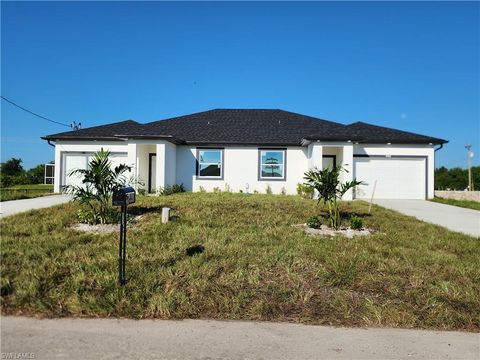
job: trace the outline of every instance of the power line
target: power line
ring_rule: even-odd
[[[71,128],[71,126],[67,124],[59,122],[53,120],[40,115],[25,108],[8,99],[3,96],[0,96],[2,99],[15,106],[31,114],[40,118],[56,124],[57,124]]]

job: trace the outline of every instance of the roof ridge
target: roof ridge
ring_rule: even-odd
[[[429,136],[421,134],[408,131],[404,130],[401,130],[385,126],[377,125],[360,121],[358,121],[358,122],[347,125],[347,127],[351,125],[358,124],[366,125],[371,127],[375,127],[375,128],[391,130],[399,132],[408,133],[413,135],[429,137]]]
[[[155,123],[169,121],[176,120],[180,118],[188,117],[206,113],[211,112],[218,109],[209,109],[211,110],[207,110],[193,113],[185,115],[181,115],[167,118],[158,120],[151,121],[143,124],[141,125],[151,125]]]
[[[113,125],[117,125],[121,123],[132,122],[136,124],[143,125],[132,119],[128,119],[126,120],[118,121],[111,123],[99,125],[94,126],[86,128],[84,129],[89,129],[101,127]],[[82,130],[81,128],[80,130]]]
[[[280,111],[292,114],[299,116],[321,121],[326,122],[333,124],[339,125],[343,127],[347,126],[346,125],[338,122],[321,118],[319,118],[308,115],[301,114],[299,113],[286,110],[279,109]]]

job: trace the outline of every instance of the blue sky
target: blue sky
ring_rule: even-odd
[[[251,2],[247,3],[75,2],[1,2],[1,87],[2,95],[42,115],[61,122],[79,121],[86,127],[128,119],[144,122],[216,108],[278,108],[345,123],[363,121],[448,139],[450,143],[437,153],[437,166],[466,166],[464,143],[474,143],[475,164],[480,164],[480,104],[479,37],[480,7],[478,2],[432,2],[291,3]],[[53,159],[53,149],[39,136],[69,130],[34,117],[2,101],[1,116],[1,160],[20,156],[27,168]]]

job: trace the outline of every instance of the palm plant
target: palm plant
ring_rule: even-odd
[[[110,201],[113,190],[126,184],[127,178],[125,173],[131,170],[131,167],[124,164],[119,165],[113,168],[110,159],[109,161],[110,152],[102,149],[93,155],[95,156],[90,161],[87,169],[76,169],[70,172],[69,175],[78,175],[82,177],[82,185],[68,185],[65,191],[73,195],[73,200],[85,205],[90,209],[90,222],[99,223],[107,223],[112,213],[112,209],[110,205]]]
[[[328,217],[331,228],[338,230],[340,226],[340,215],[338,202],[348,190],[352,189],[357,186],[362,185],[362,182],[355,179],[348,182],[340,183],[339,176],[342,170],[346,172],[348,171],[340,166],[333,167],[328,167],[322,170],[317,168],[311,169],[304,174],[305,184],[316,190],[318,198],[318,202],[323,201],[328,207]]]

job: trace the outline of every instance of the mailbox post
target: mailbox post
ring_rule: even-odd
[[[118,260],[119,282],[121,286],[125,285],[126,280],[125,277],[126,248],[127,219],[127,208],[128,204],[135,203],[135,190],[130,187],[125,187],[114,190],[112,198],[112,204],[115,206],[120,206],[121,208],[120,232],[119,237],[119,256]]]

